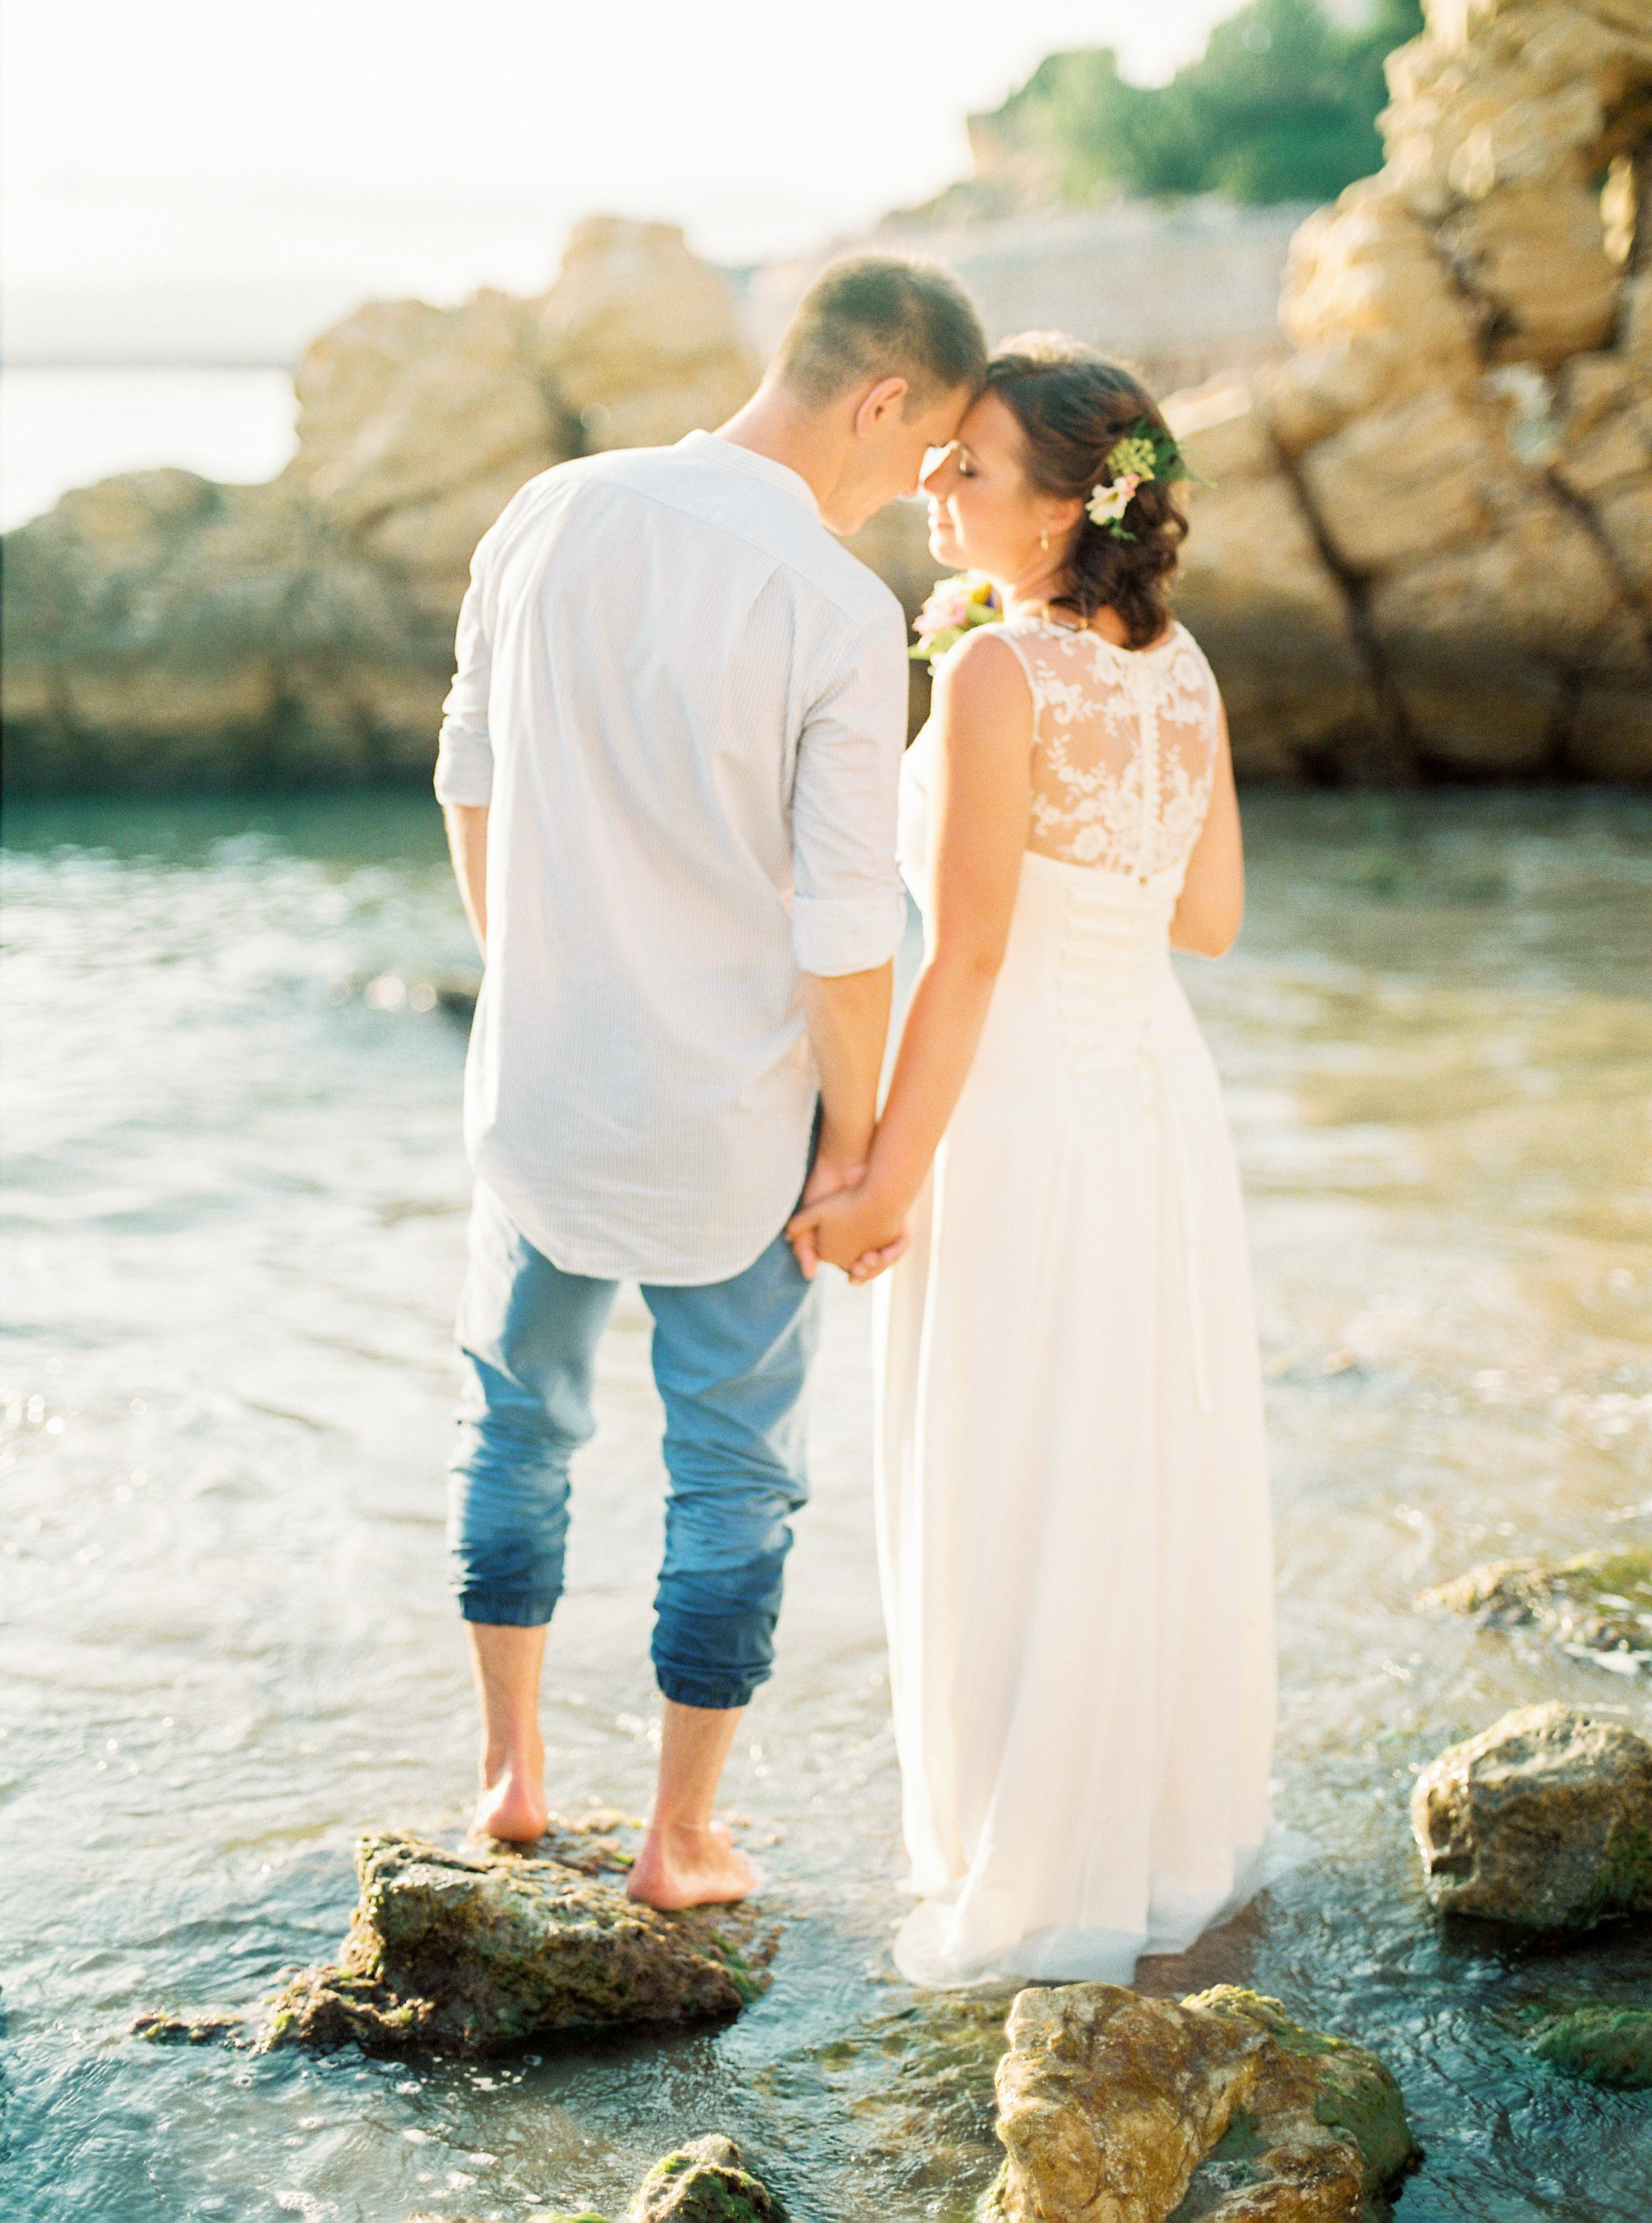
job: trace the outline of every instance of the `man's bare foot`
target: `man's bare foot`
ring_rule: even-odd
[[[750,1861],[732,1845],[729,1830],[717,1824],[650,1823],[631,1872],[626,1895],[663,1911],[738,1901],[755,1889],[756,1877]]]
[[[468,1834],[516,1844],[533,1842],[544,1835],[548,1817],[543,1791],[543,1759],[542,1752],[513,1755],[499,1761],[484,1760],[482,1770],[482,1787]]]

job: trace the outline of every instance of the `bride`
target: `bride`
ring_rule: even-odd
[[[1241,841],[1224,715],[1208,663],[1164,601],[1185,526],[1169,490],[1183,467],[1165,420],[1134,378],[1071,342],[1037,334],[1000,352],[955,444],[927,477],[934,556],[987,576],[950,615],[982,617],[936,664],[933,713],[903,774],[901,862],[926,921],[926,954],[870,1161],[860,1185],[808,1206],[790,1226],[807,1270],[818,1255],[866,1275],[911,1238],[879,1292],[877,1522],[908,1846],[919,1904],[899,1930],[895,1960],[910,1981],[933,1987],[1008,1978],[1130,1980],[1138,1954],[1179,1949],[1255,1887],[1266,1817],[1274,1697],[1271,1540],[1257,1347],[1241,1197],[1215,1071],[1169,960],[1171,948],[1218,957],[1232,945],[1243,910]]]

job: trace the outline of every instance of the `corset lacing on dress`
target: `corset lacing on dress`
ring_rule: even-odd
[[[1025,882],[1040,883],[1049,863],[1061,869],[1056,996],[1070,1069],[1079,1074],[1134,1068],[1144,1112],[1159,1108],[1176,1194],[1193,1336],[1192,1363],[1200,1412],[1210,1410],[1208,1363],[1203,1344],[1198,1217],[1186,1137],[1159,1067],[1161,1056],[1198,1038],[1169,965],[1169,925],[1209,802],[1220,730],[1216,687],[1203,653],[1178,626],[1152,650],[1120,649],[1091,630],[1020,618],[1002,629],[1027,679],[1033,700],[1033,810]]]

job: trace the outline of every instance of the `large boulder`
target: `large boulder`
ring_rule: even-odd
[[[1611,1917],[1652,1911],[1652,1742],[1615,1722],[1599,1720],[1557,1703],[1511,1711],[1479,1736],[1448,1748],[1418,1778],[1411,1800],[1411,1821],[1430,1901],[1445,1912],[1495,1919],[1539,1931],[1578,1932]]]
[[[460,307],[443,311],[418,301],[368,304],[310,344],[296,369],[298,447],[286,476],[322,514],[367,551],[430,589],[437,608],[456,608],[474,544],[512,494],[529,478],[577,450],[578,443],[554,388],[540,370],[527,304],[487,290]]]
[[[1372,588],[1368,608],[1389,680],[1404,707],[1417,753],[1439,770],[1511,776],[1542,774],[1559,759],[1593,771],[1602,768],[1584,759],[1572,715],[1575,692],[1583,685],[1644,696],[1652,688],[1652,658],[1642,626],[1624,602],[1594,533],[1565,508],[1541,493],[1510,508],[1492,532],[1384,576]]]
[[[132,474],[66,496],[53,511],[6,538],[4,701],[8,781],[25,784],[163,784],[189,779],[398,777],[425,765],[449,670],[449,644],[381,570],[286,487],[224,488],[179,470]]]
[[[1160,2223],[1178,2211],[1215,2223],[1266,2216],[1276,2223],[1384,2223],[1391,2194],[1420,2158],[1394,2079],[1369,2051],[1297,2025],[1276,2001],[1226,1986],[1174,2003],[1108,1985],[1086,1983],[1021,1992],[1008,2017],[1009,2050],[998,2067],[999,2132],[1008,2157],[983,2209],[986,2218],[1011,2223]]]
[[[754,1926],[749,1911],[663,1915],[624,1896],[624,1860],[598,1854],[594,1864],[498,1850],[449,1850],[410,1836],[386,1833],[362,1838],[356,1851],[361,1899],[338,1962],[294,1979],[268,2007],[258,2039],[261,2050],[300,2046],[328,2050],[352,2042],[374,2052],[425,2044],[470,2054],[499,2050],[548,2031],[625,2024],[696,2021],[732,2017],[766,1987],[761,1944],[748,1956]]]
[[[599,217],[574,228],[556,282],[544,296],[524,299],[486,289],[459,307],[443,311],[417,301],[369,304],[312,343],[297,367],[298,450],[287,475],[331,520],[422,589],[449,618],[457,607],[474,545],[515,491],[537,473],[573,455],[607,448],[669,443],[725,419],[748,398],[757,378],[725,280],[690,253],[677,227]]]
[[[669,224],[596,217],[574,228],[556,286],[530,309],[539,364],[565,406],[579,417],[587,449],[670,444],[694,429],[714,426],[735,412],[755,389],[760,370],[743,335],[727,285],[722,276],[688,251],[681,230]]]

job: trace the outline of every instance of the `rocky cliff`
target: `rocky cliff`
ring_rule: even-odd
[[[1168,410],[1209,489],[1196,489],[1181,606],[1224,677],[1241,753],[1252,770],[1652,778],[1652,8],[1646,0],[1428,0],[1428,33],[1390,58],[1385,167],[1307,222],[1292,243],[1280,321],[1296,351],[1283,365],[1173,398]]]
[[[453,627],[474,545],[517,488],[556,462],[603,448],[669,441],[722,420],[748,396],[758,375],[724,280],[690,254],[675,228],[595,218],[575,230],[555,286],[534,299],[486,292],[453,310],[412,301],[370,304],[316,339],[297,365],[298,451],[283,475],[264,487],[217,486],[179,469],[135,473],[77,493],[6,539],[5,710],[7,780],[20,786],[173,784],[199,778],[373,778],[428,774],[451,662]]]
[[[1652,0],[1428,0],[1428,32],[1390,57],[1385,167],[1306,222],[1292,242],[1279,313],[1290,354],[1173,396],[1165,406],[1199,476],[1178,601],[1224,683],[1241,772],[1273,778],[1573,777],[1652,780]],[[369,305],[316,341],[298,366],[298,453],[268,487],[217,487],[179,470],[134,474],[73,494],[6,541],[7,778],[19,786],[183,781],[201,777],[423,777],[430,765],[465,567],[476,538],[519,484],[556,460],[598,448],[671,439],[728,415],[758,375],[728,290],[669,227],[595,219],[575,232],[556,285],[537,299],[485,293],[451,311],[413,302]],[[887,511],[855,545],[914,609],[935,574],[916,506]]]

